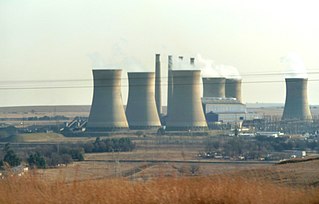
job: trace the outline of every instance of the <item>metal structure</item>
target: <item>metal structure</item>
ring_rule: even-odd
[[[286,97],[284,111],[282,116],[282,120],[297,120],[308,121],[312,121],[312,117],[309,106],[307,92],[307,83],[308,79],[306,78],[287,78],[285,79],[286,83]]]
[[[105,69],[103,70],[93,70],[94,86],[93,98],[89,117],[87,125],[86,130],[90,132],[111,131],[119,129],[124,129],[128,128],[128,124],[126,118],[123,105],[121,93],[121,76],[122,70],[118,69]]]
[[[168,108],[169,112],[166,124],[166,130],[187,130],[206,129],[207,125],[202,107],[201,99],[200,86],[200,80],[201,78],[199,70],[172,70],[173,80],[173,94]]]
[[[236,79],[228,78],[226,79],[225,88],[225,94],[226,98],[236,98],[237,101],[242,102],[242,97],[241,88],[242,80],[240,79]]]
[[[202,78],[203,82],[203,97],[210,97],[225,98],[225,85],[226,79],[221,77],[204,77]]]
[[[159,128],[161,125],[160,121],[156,107],[155,96],[155,76],[154,72],[130,72],[128,73],[129,87],[129,92],[128,101],[126,109],[126,115],[130,129],[142,129]]]
[[[155,65],[155,98],[157,111],[159,116],[161,116],[162,111],[161,94],[161,67],[160,58],[160,54],[156,54]]]

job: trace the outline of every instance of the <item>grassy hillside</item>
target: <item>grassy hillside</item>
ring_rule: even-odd
[[[29,133],[27,134],[21,134],[13,136],[10,137],[6,139],[6,142],[57,142],[62,141],[66,138],[63,135],[55,133]]]
[[[114,204],[121,203],[159,203],[172,204],[181,203],[185,204],[192,203],[222,203],[226,204],[255,203],[263,204],[272,203],[287,203],[291,204],[298,203],[319,203],[319,198],[318,189],[295,188],[276,184],[260,180],[244,179],[240,177],[217,176],[203,177],[159,178],[155,180],[147,181],[132,181],[121,179],[112,179],[81,181],[68,183],[64,181],[63,177],[59,180],[52,182],[47,182],[36,174],[23,177],[10,177],[0,181],[0,203],[110,203]]]

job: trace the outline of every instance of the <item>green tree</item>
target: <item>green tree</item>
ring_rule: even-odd
[[[21,164],[21,160],[10,147],[10,145],[11,144],[7,143],[4,148],[4,153],[5,153],[3,161],[4,162],[8,163],[11,167],[17,166]]]
[[[29,164],[30,167],[45,168],[46,168],[46,162],[44,157],[38,152],[37,152],[33,154],[30,154],[28,159],[27,160]]]

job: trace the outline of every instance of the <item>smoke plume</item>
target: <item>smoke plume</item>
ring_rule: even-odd
[[[284,68],[284,74],[285,78],[308,78],[306,69],[303,62],[301,58],[298,54],[292,52],[281,58],[281,60],[280,60]]]

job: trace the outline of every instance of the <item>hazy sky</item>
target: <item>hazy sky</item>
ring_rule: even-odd
[[[243,78],[243,101],[248,102],[275,102],[284,103],[285,95],[284,76],[280,58],[293,51],[300,54],[308,71],[309,82],[308,87],[309,100],[311,104],[319,104],[319,51],[319,14],[317,1],[269,0],[265,1],[249,0],[121,0],[114,1],[100,0],[91,1],[86,0],[0,0],[0,106],[26,105],[91,104],[92,96],[92,63],[89,57],[100,56],[107,67],[120,67],[127,71],[153,71],[155,54],[160,52],[165,82],[168,54],[190,56],[196,56],[199,52],[203,57],[213,60],[215,64],[225,64],[237,67]],[[125,104],[127,97],[127,83],[123,83],[123,99]],[[166,98],[166,86],[163,85],[163,99]]]

